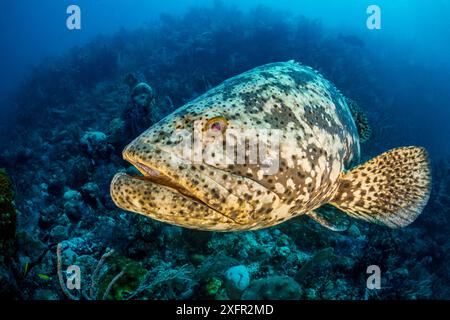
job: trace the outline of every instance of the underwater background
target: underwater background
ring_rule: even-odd
[[[450,58],[450,1],[255,1],[49,1],[6,0],[1,2],[0,15],[0,249],[0,297],[10,299],[370,299],[450,299]],[[396,230],[353,220],[349,230],[334,233],[303,216],[261,231],[225,233],[195,231],[166,224],[116,208],[109,195],[109,184],[116,171],[132,171],[120,155],[123,147],[145,129],[187,102],[230,77],[266,63],[293,60],[315,68],[364,110],[372,127],[372,137],[362,148],[362,162],[394,147],[416,145],[427,148],[432,163],[433,185],[430,199],[422,215],[410,226]],[[145,81],[151,88],[143,98],[151,101],[148,115],[134,113],[134,84]],[[65,271],[71,264],[81,268],[81,290],[70,290],[65,287]],[[66,8],[73,3],[81,8],[81,30],[68,30]],[[367,6],[377,4],[381,10],[381,30],[367,29]],[[381,289],[369,290],[366,285],[369,265],[378,265],[381,270]]]

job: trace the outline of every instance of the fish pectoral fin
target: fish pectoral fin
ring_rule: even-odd
[[[371,136],[372,132],[367,116],[365,114],[360,108],[356,102],[346,97],[346,101],[357,129],[361,144],[369,140]]]
[[[429,160],[425,149],[418,147],[403,147],[388,151],[374,158],[346,173],[341,175],[337,192],[330,203],[354,218],[386,226],[392,228],[397,228],[406,226],[413,222],[420,214],[428,201],[431,187],[431,176]]]
[[[347,230],[350,225],[350,221],[345,215],[345,213],[341,212],[336,208],[330,205],[325,205],[321,207],[307,213],[306,214],[307,216],[315,221],[324,227],[329,229],[333,231],[341,232]]]

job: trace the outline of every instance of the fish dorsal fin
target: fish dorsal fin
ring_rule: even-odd
[[[306,214],[307,216],[315,221],[324,227],[329,229],[333,231],[337,231],[340,232],[345,231],[349,228],[350,224],[349,219],[345,215],[345,214],[336,208],[330,205],[325,205],[321,207],[307,213]]]
[[[364,113],[360,108],[356,102],[351,99],[347,98],[346,97],[346,101],[351,113],[357,128],[359,137],[360,138],[360,142],[363,143],[369,140],[371,136],[372,132],[367,116]]]

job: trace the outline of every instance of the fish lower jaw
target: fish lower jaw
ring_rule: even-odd
[[[144,176],[133,176],[133,178],[147,181],[150,183],[158,185],[162,187],[168,188],[175,192],[180,194],[201,205],[206,206],[214,210],[214,209],[198,197],[176,181],[168,176],[157,170],[140,163],[130,161],[130,163],[138,169]]]
[[[145,163],[136,157],[127,154],[124,159],[132,164],[143,176],[133,176],[133,178],[145,181],[152,184],[157,185],[162,188],[167,188],[171,191],[179,194],[189,200],[208,208],[218,214],[227,218],[237,225],[241,225],[244,223],[226,212],[242,211],[235,201],[224,203],[225,200],[218,200],[204,190],[195,193],[197,182],[193,182],[189,173],[180,174],[174,170],[176,165],[182,166],[186,164],[180,162],[168,163],[162,165],[161,169],[156,169],[157,163],[152,161],[145,161]],[[222,185],[217,185],[217,189],[224,188]],[[228,194],[221,198],[228,200]],[[212,167],[207,167],[211,170],[218,170]],[[204,178],[211,178],[205,175]],[[211,180],[213,184],[216,181]]]

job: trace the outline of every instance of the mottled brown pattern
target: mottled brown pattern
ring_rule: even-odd
[[[426,188],[424,180],[417,180],[425,165],[410,160],[420,158],[416,153],[407,151],[372,162],[358,172],[342,176],[342,171],[358,161],[360,149],[357,129],[345,99],[333,85],[312,69],[291,61],[265,65],[251,70],[228,80],[182,107],[149,129],[127,146],[123,153],[124,159],[133,164],[143,173],[145,177],[133,177],[123,174],[116,175],[111,184],[111,196],[119,207],[162,221],[190,228],[223,231],[260,229],[274,225],[317,208],[333,199],[344,210],[348,209],[351,215],[376,222],[382,218],[367,218],[366,204],[370,202],[380,215],[387,205],[390,212],[404,210],[397,220],[409,214],[409,210],[416,212],[425,199],[419,192]],[[280,134],[279,170],[272,174],[265,174],[260,163],[250,163],[247,153],[244,164],[231,164],[220,161],[222,147],[227,142],[235,141],[242,146],[259,137],[258,132],[247,136],[244,132],[255,130],[277,130]],[[207,143],[199,152],[208,154],[213,162],[201,162],[191,161],[199,154],[183,155],[178,147],[181,138],[173,135],[180,130],[191,133],[196,130],[205,134]],[[402,188],[406,201],[402,203],[393,201],[397,188],[386,187],[385,179],[393,179],[395,187],[407,181],[411,186]],[[205,129],[211,119],[223,119],[226,123],[225,131],[213,136]],[[404,162],[409,166],[400,175],[396,170],[398,161]],[[352,210],[353,206],[362,210]]]
[[[409,225],[421,212],[428,199],[431,187],[429,162],[426,151],[422,148],[414,147],[404,147],[388,151],[349,172],[343,176],[337,194],[331,202],[341,209],[358,218],[385,225],[393,228]]]

